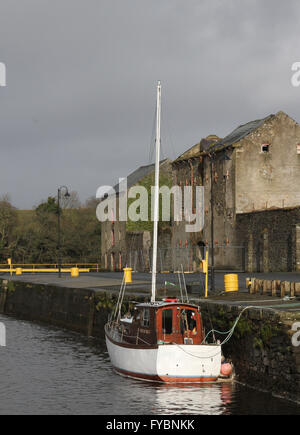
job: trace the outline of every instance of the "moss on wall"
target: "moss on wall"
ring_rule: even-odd
[[[147,190],[148,196],[148,201],[146,205],[148,212],[148,221],[133,221],[128,218],[126,225],[126,231],[148,231],[152,232],[153,228],[153,222],[151,219],[151,187],[154,186],[154,174],[150,174],[138,183],[137,182],[137,186],[143,186]],[[161,173],[159,180],[159,186],[167,186],[168,188],[172,188],[172,180],[171,176],[167,173]],[[162,199],[160,194],[159,209],[159,229],[164,229],[170,225],[170,222],[162,221]],[[128,208],[137,200],[134,198],[128,198]],[[137,213],[139,213],[139,209],[137,209]]]

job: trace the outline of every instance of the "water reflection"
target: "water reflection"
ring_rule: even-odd
[[[219,384],[184,384],[180,386],[144,382],[118,376],[113,370],[104,343],[88,339],[77,334],[1,316],[0,321],[5,322],[7,334],[7,347],[0,347],[0,414],[62,414],[135,415],[214,414],[251,414],[255,413],[282,414],[300,413],[300,407],[287,401],[281,401],[270,396],[244,387],[238,384],[225,383]]]
[[[155,388],[155,402],[152,410],[154,414],[162,414],[166,412],[169,414],[222,414],[226,413],[226,406],[231,403],[234,385],[231,383],[224,383],[220,384],[212,384],[182,385],[174,386],[162,384]]]

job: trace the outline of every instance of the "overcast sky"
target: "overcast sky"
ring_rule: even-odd
[[[0,87],[0,136],[1,140],[0,195],[9,193],[14,205],[20,208],[31,208],[50,195],[56,195],[58,186],[65,185],[78,192],[82,201],[95,194],[100,185],[114,184],[137,167],[149,163],[149,149],[153,135],[153,126],[157,79],[162,81],[162,134],[163,156],[173,159],[204,137],[213,133],[223,137],[240,124],[283,110],[300,122],[300,88],[291,87],[291,65],[300,59],[300,2],[296,0],[156,0],[0,0],[0,61],[7,65],[7,87]]]

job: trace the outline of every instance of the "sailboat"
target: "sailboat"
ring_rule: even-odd
[[[106,343],[111,362],[116,372],[122,375],[138,379],[168,383],[193,383],[214,382],[219,378],[221,370],[222,354],[221,345],[217,343],[207,344],[205,338],[200,307],[183,300],[180,301],[176,298],[166,298],[160,301],[156,300],[157,247],[159,210],[159,173],[160,151],[161,105],[161,85],[159,81],[157,87],[156,132],[155,177],[153,245],[151,298],[149,302],[135,304],[134,313],[131,317],[121,317],[121,307],[126,285],[123,280],[117,304],[113,314],[105,326]]]

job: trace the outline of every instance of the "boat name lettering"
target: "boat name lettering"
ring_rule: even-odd
[[[140,330],[139,328],[140,333],[146,334],[150,334],[150,330],[140,328]]]

